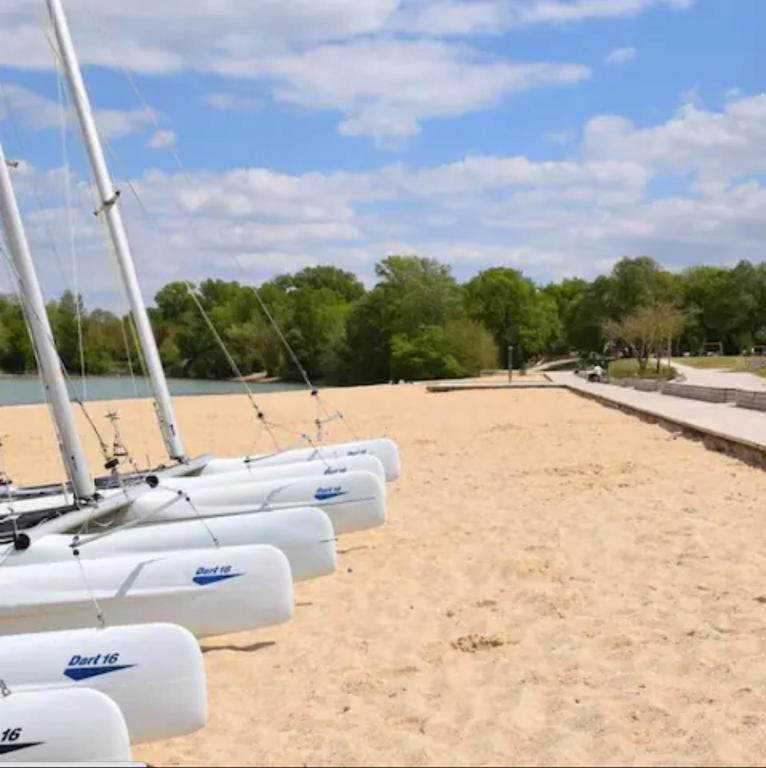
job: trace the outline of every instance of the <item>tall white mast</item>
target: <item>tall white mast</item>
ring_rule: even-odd
[[[63,460],[75,495],[78,499],[85,500],[93,498],[95,494],[95,485],[89,473],[83,449],[77,432],[60,361],[55,346],[41,290],[29,249],[3,149],[0,144],[0,214],[5,232],[8,248],[20,283],[21,295],[28,327],[32,335],[37,353],[40,372],[59,435]]]
[[[101,207],[98,213],[105,216],[136,327],[156,401],[159,423],[168,454],[172,459],[185,460],[186,455],[177,426],[170,395],[157,346],[140,289],[128,239],[118,204],[119,193],[115,189],[107,168],[100,140],[63,8],[60,0],[47,0],[48,9],[55,33],[61,58],[80,125],[99,195]]]

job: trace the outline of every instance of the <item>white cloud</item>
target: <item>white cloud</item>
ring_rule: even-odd
[[[638,52],[635,47],[623,47],[614,49],[605,57],[605,62],[609,64],[621,65],[626,64],[636,59]]]
[[[169,130],[158,130],[149,138],[148,145],[150,148],[161,149],[174,147],[176,143],[176,136],[174,132]]]
[[[669,8],[673,10],[686,10],[694,5],[695,0],[471,0],[427,0],[423,2],[401,3],[398,12],[389,23],[389,27],[412,33],[442,36],[459,36],[471,34],[498,34],[511,28],[536,25],[557,25],[581,23],[593,20],[628,18],[634,17],[653,8]]]
[[[61,105],[56,101],[29,89],[6,82],[0,84],[0,121],[11,118],[19,122],[25,127],[35,130],[60,130],[62,119]],[[143,109],[129,110],[102,110],[95,111],[96,122],[102,136],[109,139],[121,137],[146,128],[152,122],[150,117]],[[67,116],[68,123],[73,125],[74,119],[71,109]]]
[[[397,146],[419,131],[423,121],[457,116],[491,107],[513,93],[548,85],[579,83],[589,75],[588,69],[575,63],[543,61],[518,61],[489,56],[455,39],[475,34],[496,34],[518,26],[571,24],[596,19],[632,17],[654,8],[688,8],[693,0],[400,0],[261,0],[257,3],[222,0],[186,4],[180,15],[177,0],[133,0],[129,3],[98,3],[93,0],[68,0],[67,9],[80,57],[84,64],[127,68],[146,74],[171,74],[192,70],[256,82],[275,99],[310,110],[328,110],[340,114],[339,130],[346,136],[367,135],[380,144]],[[42,33],[39,7],[29,0],[0,0],[0,66],[33,69],[52,69],[52,58]],[[219,110],[256,108],[260,96],[240,94],[226,86],[208,95],[204,101]]]
[[[337,264],[372,280],[374,262],[394,251],[416,252],[451,262],[461,276],[490,265],[511,264],[542,280],[572,274],[589,275],[622,255],[650,254],[676,266],[704,262],[718,263],[761,258],[766,232],[766,189],[760,176],[766,169],[761,149],[766,139],[766,93],[727,101],[719,112],[686,107],[659,125],[639,129],[624,118],[603,115],[588,122],[583,146],[561,161],[538,161],[522,156],[473,155],[458,161],[420,169],[394,163],[370,171],[291,174],[260,168],[183,175],[151,171],[132,182],[155,221],[152,227],[129,194],[121,197],[145,291],[149,297],[165,282],[182,276],[195,280],[212,275],[225,278],[259,280],[309,264]],[[41,270],[56,291],[67,284],[46,245],[46,229],[60,239],[60,252],[66,253],[68,236],[63,206],[63,174],[59,171],[42,173],[26,167],[17,172],[26,210],[32,213],[31,181],[37,180],[45,209],[28,217]],[[83,255],[91,305],[102,301],[116,286],[85,184],[80,183],[75,230]],[[658,198],[652,194],[653,182],[671,179],[674,192]],[[247,266],[244,275],[235,266],[235,259]]]
[[[247,72],[259,71],[275,81],[272,92],[279,100],[305,107],[339,110],[346,116],[339,129],[346,135],[369,135],[382,143],[401,140],[418,132],[420,120],[449,117],[492,106],[506,95],[546,85],[565,85],[577,83],[590,75],[586,67],[574,64],[544,62],[530,63],[491,58],[469,47],[424,40],[393,40],[381,39],[315,47],[300,54],[291,54],[250,62],[245,65]]]
[[[650,128],[640,129],[624,118],[615,116],[601,116],[590,120],[585,129],[585,155],[592,160],[632,161],[640,163],[654,172],[677,173],[697,173],[702,181],[728,180],[739,175],[766,172],[766,154],[762,151],[766,143],[766,93],[727,101],[722,112],[706,110],[690,104],[685,105],[666,123]]]
[[[262,106],[262,100],[256,97],[244,94],[221,91],[209,92],[204,97],[204,102],[215,109],[222,111],[248,111],[257,109]]]

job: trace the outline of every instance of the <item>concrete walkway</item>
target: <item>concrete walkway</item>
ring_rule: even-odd
[[[717,388],[735,388],[753,391],[766,391],[766,378],[747,372],[731,372],[715,369],[700,369],[680,363],[674,360],[672,364],[675,369],[685,377],[685,384],[698,385]]]
[[[427,392],[442,393],[459,391],[478,390],[521,389],[532,389],[561,388],[563,385],[550,381],[545,380],[539,381],[524,381],[524,380],[509,382],[482,382],[470,380],[466,381],[443,382],[427,385]]]
[[[766,413],[737,407],[732,404],[717,404],[666,395],[656,392],[642,392],[626,387],[588,382],[570,372],[552,373],[547,374],[553,382],[620,407],[664,420],[706,435],[734,441],[756,449],[761,452],[766,452]],[[731,374],[721,374],[727,377]]]

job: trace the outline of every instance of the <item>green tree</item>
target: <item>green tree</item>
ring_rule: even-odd
[[[542,291],[530,280],[513,268],[497,267],[482,271],[463,286],[465,308],[470,318],[484,326],[492,335],[499,350],[504,351],[509,342],[516,346],[515,359],[521,362],[541,354],[555,345],[561,333],[557,303],[551,295]]]

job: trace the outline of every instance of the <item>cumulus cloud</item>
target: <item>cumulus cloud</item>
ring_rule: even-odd
[[[517,62],[489,57],[467,46],[455,46],[436,41],[363,40],[352,43],[321,46],[297,55],[293,54],[248,63],[248,71],[258,70],[275,81],[272,92],[280,100],[305,107],[339,110],[346,116],[339,129],[346,135],[370,135],[382,143],[389,139],[400,140],[418,132],[420,120],[453,116],[495,105],[505,95],[541,86],[574,84],[590,75],[586,67],[574,64],[543,62],[535,63]]]
[[[0,83],[0,121],[6,119],[14,119],[27,128],[38,130],[61,129],[62,111],[59,102],[42,95],[32,90],[10,83]],[[118,138],[145,129],[151,122],[151,118],[143,109],[129,110],[111,110],[95,110],[95,118],[101,135],[107,138]],[[66,118],[69,123],[73,123],[73,116],[70,110]]]
[[[393,163],[366,171],[289,174],[266,168],[240,168],[222,172],[192,171],[184,175],[150,170],[131,182],[152,215],[152,225],[129,194],[121,197],[146,294],[151,296],[162,283],[182,276],[195,280],[211,275],[234,279],[261,280],[308,264],[333,263],[373,279],[373,263],[392,251],[415,252],[453,262],[459,275],[494,264],[513,264],[539,279],[590,273],[622,255],[647,253],[676,266],[699,262],[762,258],[762,245],[766,236],[766,161],[761,150],[766,140],[766,94],[737,95],[715,110],[687,104],[659,124],[641,128],[617,114],[596,116],[584,126],[583,137],[562,160],[546,161],[520,155],[478,154],[426,168]],[[34,241],[49,279],[59,270],[45,245],[50,232],[61,239],[59,251],[67,252],[67,236],[62,171],[43,172],[24,166],[18,173]],[[116,291],[101,233],[91,212],[87,184],[78,182],[76,237],[84,256],[91,291]],[[42,190],[43,211],[34,212],[33,179]],[[657,197],[657,187],[675,190]],[[55,279],[56,291],[67,283]]]
[[[150,138],[147,145],[151,148],[158,149],[170,148],[176,145],[176,136],[174,132],[169,130],[157,130]]]
[[[627,119],[617,116],[599,116],[589,121],[585,130],[585,153],[589,159],[639,162],[657,173],[694,173],[704,180],[728,180],[738,175],[763,173],[766,169],[766,155],[762,152],[766,141],[766,93],[753,96],[744,96],[726,101],[722,112],[707,110],[691,104],[684,104],[670,120],[657,126],[641,129],[637,128]]]
[[[127,68],[148,75],[167,75],[192,70],[256,82],[277,100],[314,110],[329,110],[339,113],[339,131],[346,136],[367,135],[382,146],[398,146],[418,132],[424,120],[458,116],[490,107],[509,95],[540,86],[576,84],[589,76],[589,69],[575,62],[519,61],[487,55],[457,38],[478,34],[494,34],[523,25],[576,23],[591,19],[631,17],[653,8],[686,8],[692,0],[389,0],[329,0],[322,2],[267,0],[252,2],[189,3],[179,15],[176,0],[133,0],[129,3],[96,3],[91,0],[69,0],[67,8],[80,57],[84,64]],[[25,0],[0,0],[0,66],[29,69],[52,69],[52,60],[35,4]],[[252,109],[255,99],[227,88],[209,94],[205,101],[218,110]]]
[[[637,49],[634,47],[623,47],[614,49],[605,57],[605,62],[609,64],[620,65],[626,64],[632,61],[637,57],[638,53]]]
[[[696,0],[473,0],[469,3],[462,0],[426,0],[422,2],[402,3],[389,23],[389,27],[424,34],[444,36],[475,34],[497,34],[512,28],[537,25],[557,25],[582,23],[592,20],[630,18],[654,8],[665,8],[679,11],[691,8]]]

